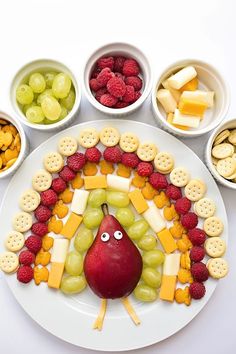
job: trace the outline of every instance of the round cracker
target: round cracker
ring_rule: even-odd
[[[24,236],[22,233],[15,231],[11,231],[7,236],[4,243],[6,248],[10,251],[12,252],[16,252],[23,248],[24,244],[25,241]]]
[[[203,228],[207,235],[211,237],[215,237],[218,236],[223,232],[224,226],[220,218],[216,217],[217,216],[213,216],[208,218],[204,221]]]
[[[31,189],[27,190],[21,195],[19,202],[19,205],[22,210],[26,212],[31,212],[35,210],[38,206],[40,203],[40,196],[38,192]]]
[[[139,140],[137,136],[133,133],[129,132],[124,132],[126,133],[121,134],[120,141],[119,143],[122,150],[126,152],[132,152],[136,151],[139,145]]]
[[[78,146],[77,142],[75,138],[70,136],[67,136],[60,139],[58,145],[58,150],[60,154],[67,157],[72,155],[78,150]]]
[[[137,154],[140,159],[140,160],[144,161],[149,162],[155,159],[156,153],[157,155],[158,150],[155,144],[151,142],[144,142],[140,144],[137,151]]]
[[[85,129],[80,132],[78,140],[80,145],[85,148],[90,148],[96,146],[99,141],[99,134],[96,129],[92,128],[89,128]]]
[[[204,245],[206,252],[209,255],[207,256],[214,257],[212,258],[220,257],[225,253],[226,249],[226,244],[224,240],[219,237],[211,237],[206,240]]]
[[[228,143],[223,143],[218,145],[217,145],[213,147],[212,152],[213,157],[220,159],[224,159],[228,157],[232,156],[233,152],[234,154],[234,149],[233,145],[232,145]]]
[[[8,273],[12,273],[17,270],[19,264],[19,260],[18,257],[15,253],[11,252],[4,252],[4,253],[0,255],[0,268],[3,272]]]
[[[41,192],[46,190],[50,188],[52,182],[52,178],[51,174],[47,171],[42,169],[42,170],[37,171],[35,175],[33,176],[32,183],[33,187],[36,191]]]
[[[222,258],[215,258],[209,260],[206,265],[208,269],[210,276],[216,279],[219,279],[225,277],[228,273],[229,267],[228,269],[228,264],[226,260]]]
[[[154,163],[155,167],[158,172],[166,174],[171,172],[174,166],[174,160],[171,154],[167,152],[160,152],[155,156]]]
[[[206,218],[213,216],[215,212],[216,208],[215,204],[213,200],[209,198],[203,198],[194,203],[194,210],[195,212],[199,217]]]
[[[223,131],[219,134],[218,135],[215,139],[214,144],[214,146],[218,145],[224,141],[226,139],[227,139],[230,134],[230,131],[227,129]]]
[[[236,129],[232,130],[231,129],[230,136],[229,134],[228,140],[231,144],[236,145]]]
[[[170,174],[170,180],[172,184],[178,187],[182,187],[186,186],[190,179],[190,175],[187,169],[183,167],[177,167],[173,169]]]
[[[20,232],[25,232],[29,230],[31,228],[32,224],[32,218],[31,214],[24,212],[19,212],[14,216],[13,221],[12,220],[14,230]]]
[[[51,173],[56,173],[60,171],[64,165],[64,161],[62,155],[57,152],[50,152],[44,156],[44,166],[47,171]]]
[[[227,158],[219,160],[216,166],[217,171],[222,177],[226,177],[225,178],[230,176],[233,175],[236,170],[236,161],[231,157],[227,157]]]
[[[197,201],[203,198],[204,195],[206,191],[206,186],[204,182],[199,180],[193,179],[185,186],[185,195],[189,200],[193,201]]]
[[[110,147],[114,146],[118,144],[120,139],[120,134],[118,130],[116,128],[112,127],[105,127],[101,130],[100,135],[100,140],[104,146]]]

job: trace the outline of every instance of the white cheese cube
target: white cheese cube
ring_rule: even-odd
[[[173,121],[171,121],[175,124],[177,124],[193,128],[198,128],[198,127],[200,123],[201,117],[194,116],[181,114],[181,113],[177,108],[174,113]]]
[[[197,73],[194,67],[192,66],[187,66],[179,71],[168,79],[168,84],[173,88],[178,90],[188,82],[192,80],[193,78],[197,76]]]
[[[61,263],[65,263],[66,258],[69,246],[69,241],[68,239],[64,239],[60,238],[62,239],[54,239],[54,241],[52,253],[51,258],[51,262]]]
[[[162,217],[158,209],[155,205],[151,205],[142,215],[144,218],[148,223],[155,233],[159,232],[165,228],[166,227],[166,223],[164,219]]]
[[[159,89],[157,92],[157,98],[159,102],[160,102],[164,109],[166,113],[173,112],[177,106],[177,102],[176,101],[172,95],[169,90],[165,89]]]
[[[207,91],[197,90],[195,91],[183,91],[181,98],[190,100],[194,102],[198,102],[207,105],[207,107],[213,107],[214,101],[214,92],[212,91]]]
[[[168,79],[166,79],[166,80],[162,82],[162,86],[166,89],[169,90],[172,95],[177,103],[179,102],[181,96],[181,92],[175,89],[171,88],[171,87],[168,82]]]
[[[87,205],[87,201],[89,196],[89,192],[84,190],[75,189],[72,201],[71,207],[71,211],[79,215],[81,215],[83,214],[85,210]]]
[[[117,176],[118,175],[107,174],[107,184],[109,188],[124,192],[128,192],[130,188],[130,186],[131,180],[128,178]]]
[[[179,270],[180,264],[180,253],[174,253],[170,254],[165,254],[165,259],[163,267],[163,274],[169,276],[177,276]]]

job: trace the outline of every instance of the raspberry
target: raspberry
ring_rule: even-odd
[[[115,97],[110,94],[105,94],[101,96],[100,101],[101,104],[108,107],[113,107],[117,102],[118,101],[116,97]]]
[[[101,152],[97,149],[99,148],[93,147],[92,148],[88,148],[85,153],[85,155],[86,159],[90,162],[98,163],[99,162],[101,157]]]
[[[61,171],[60,170],[59,176],[66,182],[68,182],[72,180],[76,177],[76,173],[73,171],[66,165],[66,167],[65,165]]]
[[[21,251],[19,255],[19,263],[25,265],[30,265],[35,262],[35,257],[34,253],[33,253],[28,250],[23,250],[25,251]]]
[[[32,235],[28,237],[25,242],[25,246],[29,249],[28,250],[35,254],[38,253],[42,246],[42,239],[38,236]]]
[[[171,184],[167,186],[166,190],[166,194],[169,198],[173,200],[177,200],[181,198],[182,197],[182,193],[180,188],[175,186],[172,184]]]
[[[91,75],[91,78],[97,78],[98,74],[101,72],[101,69],[100,69],[96,66]]]
[[[95,96],[96,100],[100,102],[100,100],[102,96],[103,95],[107,93],[107,88],[106,87],[102,87],[104,88],[100,88],[96,93]]]
[[[191,273],[195,281],[199,282],[203,282],[207,280],[209,276],[209,272],[205,264],[201,262],[196,262],[198,263],[194,263],[191,267]]]
[[[93,78],[91,80],[90,78],[89,85],[91,90],[96,92],[97,91],[101,88],[101,87],[98,82],[97,79]]]
[[[193,245],[200,246],[204,243],[206,239],[206,235],[204,231],[204,230],[198,228],[194,228],[188,232],[188,236]]]
[[[121,101],[118,101],[114,106],[113,108],[124,108],[130,105],[129,104],[129,103]]]
[[[126,88],[125,94],[123,95],[122,100],[125,102],[129,103],[134,102],[135,98],[135,94],[134,87],[129,85],[127,85]]]
[[[135,91],[139,91],[142,87],[142,82],[141,78],[140,78],[137,76],[130,76],[125,78],[125,83],[126,85],[130,85],[133,86]]]
[[[135,97],[133,102],[137,101],[141,96],[142,95],[140,91],[135,91]]]
[[[192,212],[189,212],[181,216],[181,222],[184,227],[189,230],[193,229],[197,226],[198,222],[198,218],[196,214]]]
[[[135,153],[123,153],[121,160],[121,163],[126,166],[128,167],[135,168],[136,168],[140,161],[138,157]]]
[[[57,195],[55,191],[51,189],[48,189],[48,190],[41,192],[40,196],[41,198],[41,204],[45,206],[52,206],[56,204],[57,200]]]
[[[33,274],[34,274],[32,267],[28,265],[22,265],[24,266],[20,266],[17,271],[17,278],[19,282],[25,283],[25,284],[30,282],[33,278]]]
[[[51,187],[57,194],[62,193],[66,188],[67,187],[66,183],[62,178],[58,177],[58,178],[53,179]]]
[[[97,63],[97,67],[100,69],[109,68],[112,70],[113,70],[114,64],[114,59],[111,55],[111,57],[105,57],[98,59]]]
[[[175,204],[175,208],[177,212],[177,213],[181,214],[185,214],[190,210],[191,206],[191,201],[185,197],[181,197],[183,198],[178,199]]]
[[[32,233],[40,237],[41,237],[45,236],[48,232],[48,228],[47,224],[40,222],[36,222],[32,225],[31,229]]]
[[[126,86],[124,82],[121,78],[115,77],[111,79],[110,79],[107,84],[107,89],[110,94],[115,97],[119,98],[123,96],[125,96],[124,95],[126,91]]]
[[[114,72],[115,76],[116,77],[122,79],[124,81],[125,78],[124,75],[123,75],[119,72]]]
[[[161,174],[162,173],[155,172],[150,175],[149,180],[150,184],[156,189],[158,190],[161,189],[166,189],[168,185],[168,182],[166,176]]]
[[[103,155],[104,159],[109,162],[116,163],[122,162],[121,161],[122,157],[122,153],[119,147],[115,146],[116,147],[108,147],[104,150]]]
[[[86,158],[84,154],[82,153],[76,152],[76,153],[72,155],[67,158],[67,164],[72,171],[77,172],[83,168],[86,162]]]
[[[122,73],[122,68],[123,70],[124,63],[126,59],[125,57],[119,56],[117,57],[115,57],[114,60],[114,66],[113,70],[117,72]]]
[[[51,211],[48,207],[41,205],[39,205],[35,211],[34,214],[36,218],[38,221],[43,223],[47,221],[48,221],[51,216]]]
[[[192,282],[194,283],[190,284],[189,288],[190,294],[192,298],[197,300],[202,298],[205,294],[206,290],[204,284],[197,282]]]
[[[100,73],[99,73],[97,77],[97,81],[100,86],[101,87],[102,87],[106,86],[107,82],[113,77],[115,76],[113,72],[110,72],[112,71],[108,68],[103,69]]]
[[[137,171],[138,175],[143,176],[150,176],[153,172],[153,165],[149,162],[140,162],[137,167]]]
[[[132,59],[126,59],[123,66],[123,70],[122,71],[125,76],[137,76],[139,73],[140,72],[139,65],[136,60]]]
[[[193,246],[190,251],[190,257],[191,261],[195,262],[199,262],[203,259],[205,255],[205,251],[203,247],[197,246]]]

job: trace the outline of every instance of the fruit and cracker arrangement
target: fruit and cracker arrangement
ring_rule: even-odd
[[[48,291],[60,291],[67,295],[78,294],[88,287],[101,299],[101,309],[93,327],[101,331],[108,299],[120,299],[135,324],[139,324],[140,320],[128,298],[131,293],[140,302],[166,301],[190,306],[193,301],[202,299],[207,291],[205,284],[209,278],[220,279],[228,273],[228,262],[223,258],[226,250],[226,244],[221,236],[224,226],[213,199],[207,196],[207,186],[205,182],[191,175],[186,166],[176,166],[174,156],[167,151],[160,151],[157,145],[150,141],[143,141],[133,132],[120,132],[112,126],[107,126],[98,131],[93,128],[82,129],[74,136],[65,136],[59,139],[57,147],[42,157],[43,169],[35,170],[30,187],[18,196],[20,211],[12,217],[12,227],[5,239],[6,252],[0,255],[0,269],[9,274],[16,272],[17,281],[25,284],[34,281],[37,286],[47,282]],[[116,58],[112,57],[113,63],[109,70],[119,71],[114,67]],[[232,143],[233,130],[226,138]]]

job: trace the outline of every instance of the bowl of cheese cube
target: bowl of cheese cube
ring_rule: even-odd
[[[228,110],[229,104],[229,90],[227,85],[218,70],[208,63],[198,60],[182,60],[172,64],[160,74],[153,89],[152,96],[152,106],[156,119],[163,129],[175,135],[185,137],[195,137],[206,133],[212,130],[218,126],[224,118]]]

